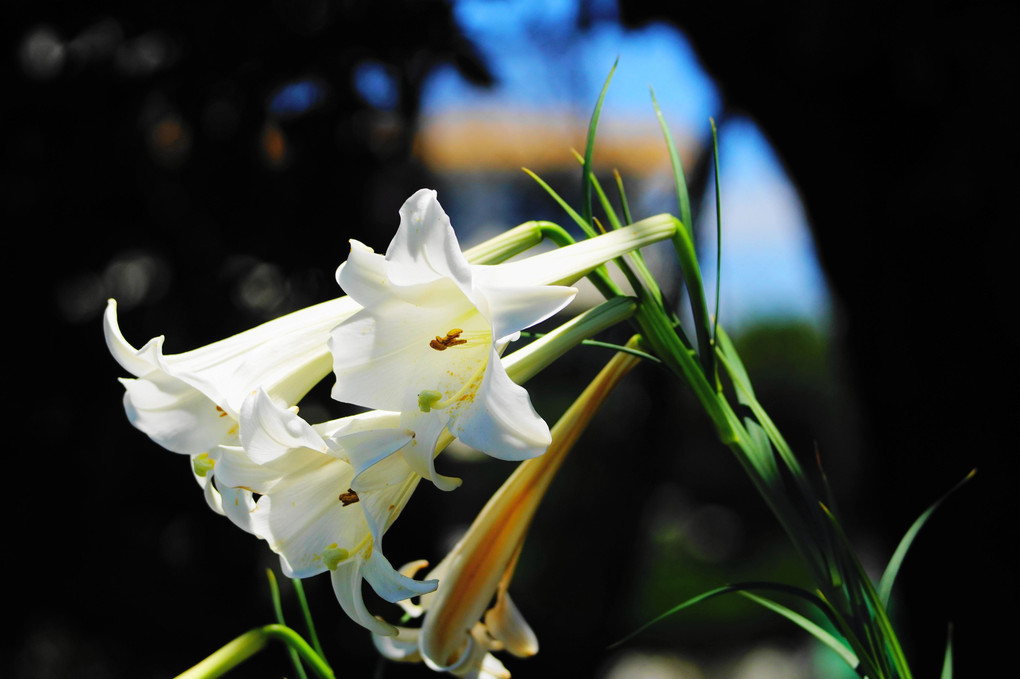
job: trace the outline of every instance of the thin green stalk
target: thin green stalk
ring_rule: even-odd
[[[175,679],[215,679],[236,667],[263,649],[271,639],[280,641],[299,655],[320,679],[335,679],[335,675],[329,666],[298,634],[288,627],[277,624],[270,624],[249,631],[234,639],[194,666],[179,675]]]
[[[317,635],[311,613],[303,587],[302,583],[300,579],[292,578],[291,580],[298,598],[303,615],[305,623],[312,645],[320,657],[326,658]]]
[[[282,626],[286,625],[283,613],[279,587],[275,575],[272,570],[267,568],[266,573],[269,582],[274,612],[277,623]],[[298,679],[307,679],[307,676],[301,664],[300,658],[294,648],[288,647],[288,654]]]

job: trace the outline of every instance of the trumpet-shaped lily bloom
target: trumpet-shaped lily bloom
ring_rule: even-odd
[[[260,388],[244,402],[241,413],[241,447],[226,447],[217,471],[220,485],[242,487],[260,495],[251,512],[252,531],[280,555],[282,568],[288,577],[303,578],[329,571],[336,596],[346,613],[357,622],[379,635],[395,635],[396,628],[370,615],[362,596],[362,581],[366,579],[380,597],[395,602],[434,591],[437,581],[417,581],[394,570],[382,552],[382,536],[402,510],[421,478],[395,453],[413,440],[413,434],[400,426],[398,414],[373,412],[312,426],[290,409],[278,405]]]
[[[331,363],[327,345],[329,329],[361,308],[354,301],[345,297],[298,311],[229,338],[185,353],[173,355],[163,354],[163,337],[154,338],[137,350],[122,336],[117,320],[115,300],[110,300],[103,320],[108,349],[121,366],[135,377],[121,380],[125,388],[124,406],[130,422],[164,448],[191,457],[193,472],[213,510],[230,517],[237,525],[250,531],[249,514],[253,505],[250,491],[217,487],[212,482],[221,452],[219,446],[238,444],[239,412],[244,399],[259,385],[289,404],[294,404],[314,385],[329,374]]]
[[[337,269],[337,281],[347,294],[365,308],[334,328],[330,342],[337,382],[332,395],[338,400],[377,409],[401,412],[403,425],[417,433],[420,445],[406,458],[415,470],[445,490],[457,486],[457,480],[437,474],[434,465],[435,446],[444,429],[467,444],[500,459],[521,460],[541,455],[551,441],[548,427],[532,406],[527,391],[509,379],[499,359],[502,350],[523,330],[555,314],[570,302],[577,290],[554,283],[571,282],[607,260],[673,233],[672,225],[666,223],[623,229],[585,242],[509,264],[471,265],[462,252],[449,220],[432,191],[423,189],[411,196],[400,209],[400,225],[384,256],[375,253],[368,247],[352,239],[349,259]]]
[[[538,651],[537,639],[509,597],[507,589],[533,516],[553,477],[570,450],[612,388],[640,359],[622,352],[613,358],[552,429],[552,443],[544,456],[524,461],[487,503],[466,533],[451,551],[428,575],[441,581],[436,592],[421,597],[421,605],[401,604],[411,616],[425,616],[421,628],[398,628],[398,635],[375,639],[375,644],[383,655],[393,660],[411,662],[423,660],[432,669],[463,676],[505,679],[509,674],[491,652],[504,649],[520,657],[532,655]],[[401,569],[409,577],[425,566],[425,562],[414,562]],[[495,605],[488,607],[495,595]]]

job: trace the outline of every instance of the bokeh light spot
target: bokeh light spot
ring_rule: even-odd
[[[359,95],[370,105],[376,108],[384,110],[393,110],[399,102],[399,88],[397,80],[391,69],[377,61],[366,60],[355,66],[352,77],[354,86]]]
[[[56,77],[62,69],[66,58],[66,48],[55,32],[47,27],[39,27],[30,31],[22,41],[19,51],[19,56],[23,72],[29,77],[38,80],[47,80]]]

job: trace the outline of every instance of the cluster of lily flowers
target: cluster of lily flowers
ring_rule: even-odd
[[[371,631],[381,654],[396,661],[423,661],[432,669],[462,676],[509,677],[492,651],[504,649],[521,657],[537,652],[536,637],[506,593],[533,512],[557,466],[591,413],[596,394],[550,429],[520,384],[564,352],[555,331],[515,352],[508,352],[522,331],[560,313],[578,292],[571,284],[609,260],[673,234],[672,221],[651,219],[571,245],[511,262],[491,264],[493,248],[479,247],[464,253],[434,191],[422,189],[409,198],[400,210],[400,225],[384,256],[355,240],[335,276],[346,296],[289,314],[235,336],[186,353],[165,356],[161,336],[136,349],[121,334],[113,299],[105,312],[105,334],[110,352],[132,378],[124,379],[124,405],[130,422],[162,447],[189,458],[192,472],[211,508],[266,543],[279,556],[283,573],[295,579],[329,572],[338,603],[351,619]],[[437,472],[436,457],[454,439],[500,460],[525,461],[488,503],[460,542],[422,580],[415,577],[428,563],[417,561],[396,569],[384,555],[383,538],[423,479],[448,492],[462,481]],[[360,414],[320,423],[307,422],[298,411],[299,400],[332,372],[334,400],[370,409]],[[373,615],[362,595],[363,580],[384,600],[399,604],[410,617],[423,619],[419,627],[399,627]],[[626,354],[620,362],[596,379],[612,380],[625,372]],[[595,323],[586,334],[606,326]]]

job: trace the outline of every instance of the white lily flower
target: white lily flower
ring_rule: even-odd
[[[628,227],[587,241],[512,263],[491,266],[470,264],[462,252],[448,218],[438,202],[434,191],[422,189],[409,198],[400,210],[401,223],[384,257],[354,239],[349,259],[337,269],[337,281],[348,295],[365,308],[334,328],[330,340],[337,382],[332,394],[335,399],[372,408],[402,412],[402,425],[418,433],[417,447],[406,457],[414,469],[443,489],[455,488],[459,480],[437,474],[434,465],[435,446],[444,429],[466,444],[500,459],[519,460],[540,456],[551,442],[548,426],[532,407],[527,391],[510,380],[499,358],[506,345],[519,336],[519,332],[557,313],[576,295],[576,289],[552,284],[573,281],[611,258],[672,234],[673,225],[665,221]]]
[[[397,635],[375,639],[376,648],[387,658],[403,662],[424,661],[430,668],[459,676],[505,678],[510,675],[490,652],[504,649],[522,658],[538,652],[537,638],[509,597],[507,589],[536,509],[560,465],[610,391],[640,359],[620,352],[610,361],[553,428],[551,445],[544,456],[522,462],[480,512],[464,536],[427,577],[439,579],[439,587],[434,593],[423,596],[418,606],[405,602],[400,603],[411,616],[425,616],[420,629],[399,627]],[[420,560],[401,568],[403,575],[411,576],[428,564]],[[495,605],[488,607],[495,595]]]
[[[401,427],[397,413],[371,412],[312,426],[294,412],[275,403],[261,388],[244,401],[241,413],[240,447],[225,447],[217,472],[222,485],[241,487],[260,495],[251,513],[252,531],[280,555],[282,570],[287,577],[303,578],[329,571],[336,596],[347,615],[376,634],[395,635],[396,628],[369,614],[362,596],[362,579],[366,580],[382,598],[394,602],[434,591],[437,581],[417,581],[394,570],[382,551],[382,535],[399,515],[421,478],[397,452],[413,440],[413,433]]]
[[[131,423],[167,450],[190,456],[195,477],[202,488],[211,507],[249,531],[249,514],[253,506],[251,493],[243,489],[219,488],[212,483],[215,468],[222,454],[219,446],[238,444],[239,412],[244,399],[258,386],[291,405],[330,372],[331,360],[326,342],[331,328],[361,308],[347,297],[312,306],[263,324],[245,332],[186,353],[163,355],[163,336],[152,339],[138,350],[124,339],[117,322],[115,300],[109,300],[104,319],[104,330],[108,349],[120,365],[135,378],[120,379],[125,388],[124,406]]]

